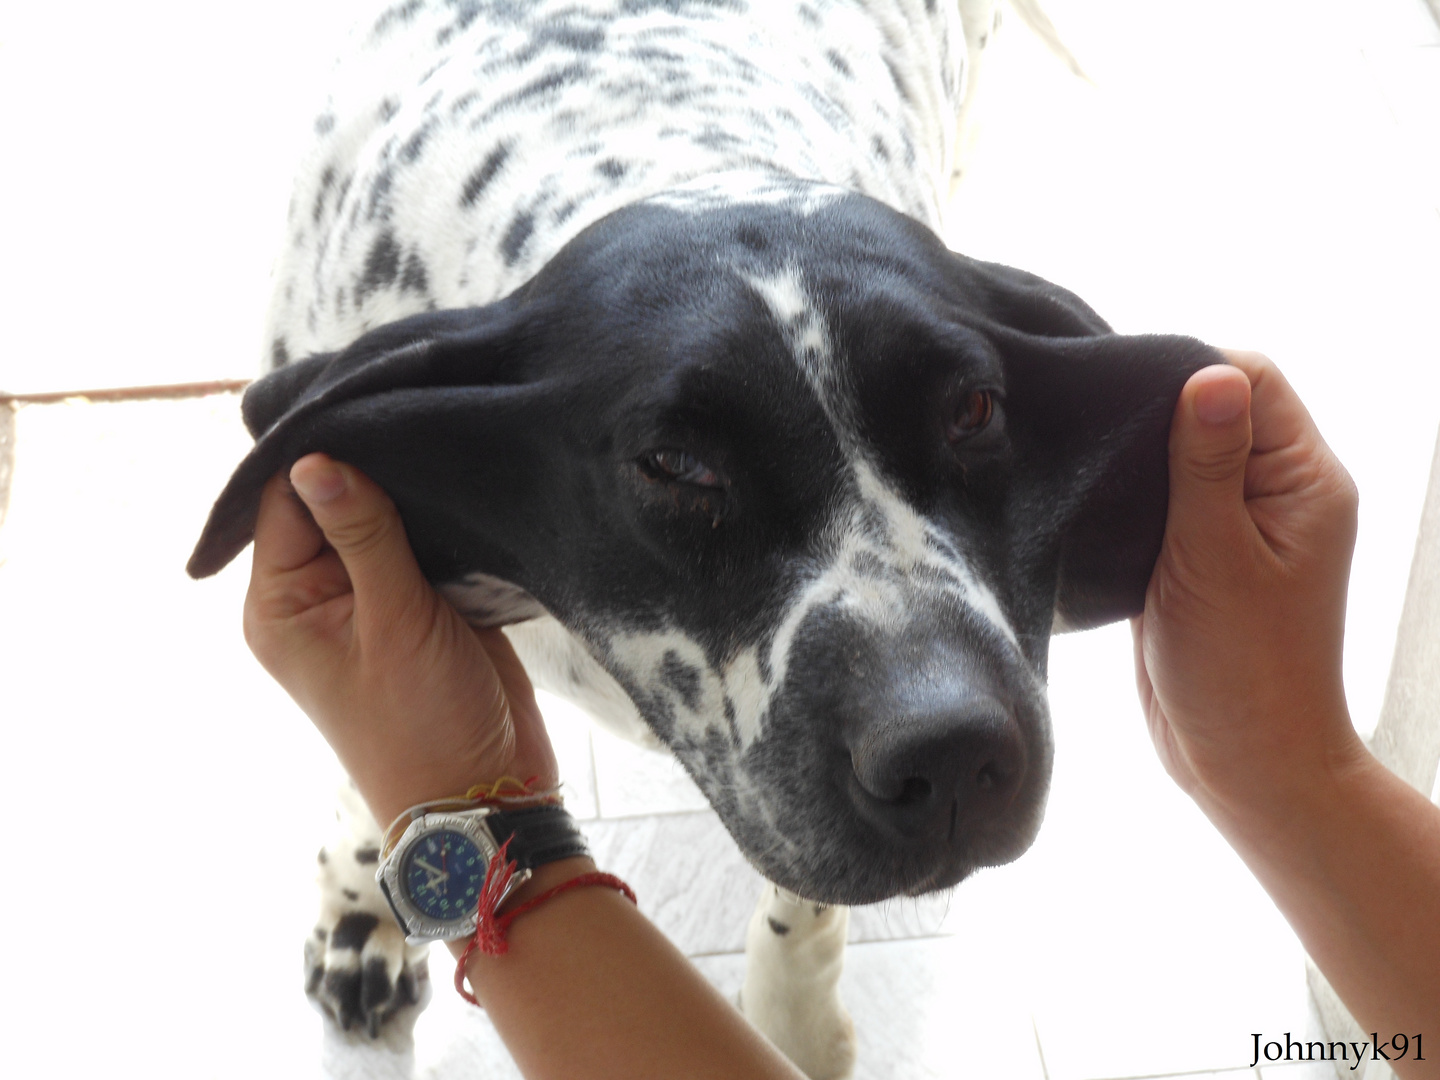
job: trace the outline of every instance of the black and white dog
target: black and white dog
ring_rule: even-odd
[[[189,568],[198,577],[218,571],[250,541],[261,485],[280,468],[316,449],[357,465],[392,493],[425,572],[477,624],[505,624],[536,685],[573,699],[613,730],[666,745],[688,769],[750,860],[771,881],[752,925],[745,1011],[814,1077],[845,1074],[854,1049],[836,988],[847,905],[942,889],[1026,850],[1042,818],[1052,758],[1043,683],[1051,631],[1097,625],[1138,611],[1164,525],[1168,419],[1183,380],[1219,355],[1189,338],[1117,336],[1078,298],[1029,274],[951,253],[936,236],[954,173],[960,121],[996,0],[404,0],[369,21],[342,66],[295,190],[269,325],[273,371],[247,394],[243,411],[257,443],[219,499]],[[377,1025],[414,994],[415,965],[372,882],[375,824],[354,806],[351,838],[330,851],[321,933],[311,944],[312,989],[341,1021]]]

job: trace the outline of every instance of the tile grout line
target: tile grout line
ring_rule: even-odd
[[[1032,1031],[1038,1056],[1040,1061],[1043,1080],[1050,1080],[1049,1076],[1048,1067],[1045,1057],[1038,1029],[1038,1024],[1032,1011],[1031,1015]]]
[[[11,393],[0,391],[0,403],[14,406],[56,404],[75,399],[82,399],[94,402],[119,402],[164,399],[186,399],[241,392],[252,383],[253,379],[227,379],[187,383],[150,385],[29,393]]]

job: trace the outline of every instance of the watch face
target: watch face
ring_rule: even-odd
[[[411,901],[422,913],[437,920],[456,921],[466,918],[475,912],[487,869],[487,861],[473,840],[460,832],[444,829],[423,835],[406,853],[402,867],[402,878]]]

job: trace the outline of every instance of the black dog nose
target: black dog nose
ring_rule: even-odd
[[[852,796],[863,816],[882,829],[905,838],[929,837],[951,841],[959,834],[1001,814],[1010,805],[1024,778],[1026,755],[1021,733],[997,701],[972,698],[962,704],[872,724],[850,747],[854,779]]]

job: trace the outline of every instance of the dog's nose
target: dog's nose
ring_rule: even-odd
[[[997,700],[984,697],[872,724],[850,747],[854,781],[851,793],[863,816],[883,830],[907,839],[926,837],[951,842],[969,830],[1001,815],[1012,801],[1023,782],[1027,756],[1020,730]]]

